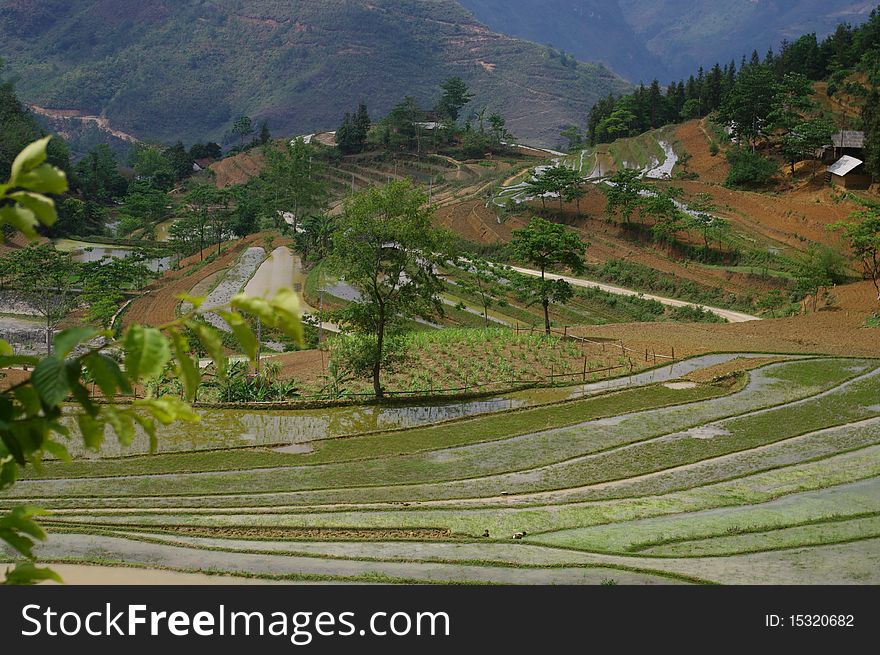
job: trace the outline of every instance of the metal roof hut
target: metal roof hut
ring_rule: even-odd
[[[827,173],[831,184],[835,186],[840,186],[847,189],[867,189],[871,186],[872,179],[865,166],[863,161],[854,157],[848,155],[844,155],[827,169]]]
[[[843,130],[831,136],[831,144],[826,145],[823,149],[823,153],[822,158],[825,163],[830,164],[837,161],[842,157],[846,155],[859,159],[864,156],[865,132],[861,131],[849,130]]]

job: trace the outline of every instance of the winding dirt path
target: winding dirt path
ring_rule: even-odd
[[[727,320],[732,323],[739,323],[760,320],[759,317],[736,311],[703,305],[675,299],[644,293],[621,287],[595,281],[549,273],[545,273],[547,278],[553,280],[563,280],[574,286],[597,289],[617,295],[633,297],[641,297],[648,300],[653,300],[670,307],[682,307],[701,308]],[[511,265],[512,270],[522,274],[540,277],[541,273],[535,270]]]

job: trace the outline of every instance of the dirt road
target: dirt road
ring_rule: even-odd
[[[638,296],[650,300],[654,300],[664,305],[674,307],[700,307],[732,323],[737,323],[760,320],[758,317],[740,312],[719,308],[673,299],[663,297],[589,280],[547,273],[546,277],[552,280],[561,279],[566,281],[574,286],[599,289],[616,295],[629,296],[633,297]],[[541,275],[540,271],[514,266],[510,266],[513,270],[522,274],[537,276]]]

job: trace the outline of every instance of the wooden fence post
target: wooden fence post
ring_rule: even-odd
[[[587,366],[588,362],[587,361],[587,357],[586,354],[584,358],[583,375],[583,381],[586,382]]]

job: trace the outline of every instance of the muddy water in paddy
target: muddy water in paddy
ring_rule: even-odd
[[[166,452],[257,446],[297,446],[296,452],[302,452],[312,441],[367,432],[419,426],[464,417],[562,401],[613,389],[669,380],[701,368],[749,355],[725,354],[699,357],[634,376],[568,387],[525,390],[486,398],[444,402],[354,406],[301,410],[278,410],[200,409],[201,422],[191,424],[181,423],[159,431],[159,451]],[[145,434],[139,431],[131,448],[122,449],[109,434],[99,454],[82,451],[79,439],[71,439],[68,446],[74,456],[107,457],[148,452],[149,444]],[[76,433],[75,425],[69,427]]]
[[[244,288],[244,292],[250,296],[270,299],[276,295],[280,290],[285,288],[292,289],[297,293],[302,307],[306,312],[315,311],[306,305],[302,295],[306,277],[302,269],[302,262],[299,256],[292,253],[288,247],[280,247],[275,249],[257,271]]]
[[[201,421],[191,424],[183,423],[158,430],[159,451],[166,452],[271,445],[294,445],[296,453],[310,450],[309,442],[321,439],[373,431],[412,427],[477,414],[519,407],[525,404],[525,400],[497,397],[468,401],[427,405],[421,404],[386,406],[361,406],[341,407],[312,410],[244,410],[200,409]],[[79,440],[73,438],[68,446],[75,456],[107,457],[148,452],[149,446],[147,436],[139,431],[131,448],[123,449],[109,435],[99,454],[84,451],[78,446]]]
[[[136,252],[133,248],[106,245],[68,239],[60,239],[54,242],[58,250],[70,253],[74,261],[81,263],[99,262],[106,257],[116,259],[128,258]],[[172,259],[168,257],[150,259],[145,262],[146,266],[155,273],[167,270],[170,266]]]

